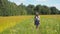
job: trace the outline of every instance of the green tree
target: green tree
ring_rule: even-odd
[[[41,13],[44,14],[51,14],[51,12],[50,8],[44,5],[43,5],[41,9]]]
[[[51,11],[51,14],[58,14],[58,9],[55,7],[50,7]]]
[[[21,5],[17,6],[19,7],[20,14],[22,15],[26,15],[27,13],[26,7],[25,4],[24,6],[22,2]]]
[[[30,4],[31,5],[28,5],[26,9],[27,9],[27,13],[30,15],[34,14],[35,11],[34,10],[35,6]]]
[[[37,5],[34,10],[36,11],[34,12],[39,12],[39,14],[41,14],[41,10],[42,6],[41,5]]]
[[[23,3],[22,3],[19,5],[17,5],[13,2],[11,2],[7,0],[0,0],[0,16],[12,16],[25,15],[34,15],[36,13],[34,12],[39,12],[39,14],[60,14],[60,11],[55,7],[50,7],[43,5],[37,5],[35,6],[30,4],[27,6],[23,5]]]
[[[0,3],[1,15],[6,16],[8,15],[7,9],[9,8],[7,8],[8,4],[7,6],[8,0],[0,0]]]

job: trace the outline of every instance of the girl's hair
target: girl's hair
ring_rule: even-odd
[[[37,11],[35,15],[38,16],[39,14]]]

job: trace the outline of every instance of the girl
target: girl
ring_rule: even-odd
[[[39,17],[38,12],[36,12],[36,14],[34,18],[34,20],[36,28],[37,29],[39,25],[40,20]]]

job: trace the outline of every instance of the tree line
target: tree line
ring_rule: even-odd
[[[59,10],[55,7],[50,7],[43,5],[39,5],[33,6],[35,5],[30,4],[27,6],[23,5],[23,3],[22,3],[19,5],[17,5],[13,2],[11,2],[7,0],[0,0],[0,16],[13,16],[26,15],[34,15],[36,13],[34,12],[39,12],[40,15],[51,15],[56,14],[60,14],[60,10]]]

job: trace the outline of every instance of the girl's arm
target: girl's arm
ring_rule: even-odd
[[[40,16],[38,16],[39,18],[38,19],[40,23]]]

